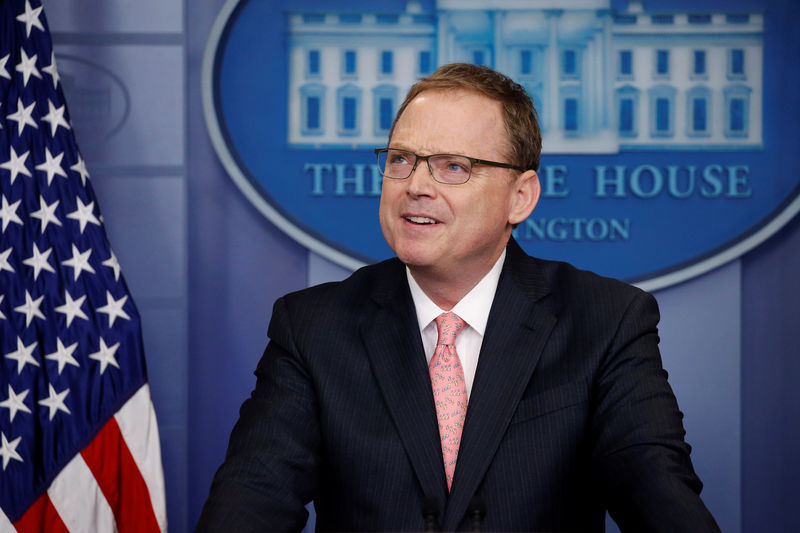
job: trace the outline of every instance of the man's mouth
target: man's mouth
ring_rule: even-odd
[[[425,225],[432,224],[439,224],[436,220],[426,217],[418,216],[406,216],[405,219],[412,223],[417,224]]]

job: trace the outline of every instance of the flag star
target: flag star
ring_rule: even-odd
[[[112,327],[117,317],[123,318],[129,320],[130,318],[128,314],[122,309],[128,298],[127,294],[118,300],[115,300],[109,291],[106,291],[107,299],[107,303],[105,306],[99,307],[96,310],[108,315],[109,323],[109,327]]]
[[[25,346],[22,340],[17,336],[17,350],[4,355],[8,359],[12,359],[17,361],[17,372],[19,375],[23,371],[26,364],[31,364],[38,367],[39,363],[33,358],[32,353],[36,348],[37,344],[35,341],[30,346]]]
[[[12,423],[18,411],[29,413],[32,411],[25,405],[24,401],[30,390],[25,390],[18,394],[13,389],[9,383],[8,388],[8,398],[0,403],[0,407],[3,407],[9,409],[10,420]]]
[[[107,346],[102,336],[100,339],[100,347],[99,351],[89,355],[89,358],[96,360],[100,363],[100,374],[103,374],[108,365],[111,365],[119,369],[120,368],[115,358],[115,354],[121,344],[118,342],[110,347]]]
[[[94,205],[94,200],[87,205],[84,205],[80,197],[76,197],[76,203],[77,201],[76,211],[67,214],[67,218],[73,219],[79,221],[80,225],[80,233],[82,234],[88,222],[90,222],[99,226],[100,222],[93,213]]]
[[[57,338],[57,350],[54,352],[45,356],[45,359],[57,361],[58,363],[58,373],[60,375],[65,365],[69,364],[77,367],[81,366],[79,364],[72,355],[78,345],[78,341],[67,347],[64,347],[60,338]]]
[[[0,219],[2,219],[2,231],[4,233],[9,223],[13,222],[23,226],[22,221],[16,213],[17,209],[22,200],[18,200],[12,204],[9,204],[5,196],[2,196],[0,207]]]
[[[54,90],[56,89],[60,78],[57,69],[54,51],[51,54],[51,63],[47,66],[42,68],[42,71],[50,75],[53,81]]]
[[[16,449],[21,441],[21,437],[18,437],[12,441],[8,441],[4,433],[0,431],[0,457],[2,457],[3,469],[5,471],[7,466],[11,459],[18,460],[16,461],[24,462],[21,456],[17,453]]]
[[[5,315],[2,312],[2,310],[0,310],[0,319],[6,319]],[[3,300],[5,296],[6,295],[0,295],[0,302],[1,304]]]
[[[76,281],[83,270],[94,274],[96,273],[93,267],[89,263],[89,258],[92,251],[91,247],[84,252],[79,252],[74,242],[72,245],[72,251],[73,255],[71,259],[63,261],[61,265],[72,267],[74,270],[74,281]]]
[[[56,108],[52,101],[48,99],[48,104],[49,110],[48,114],[41,117],[42,121],[50,122],[51,137],[54,137],[58,126],[61,126],[68,130],[71,129],[64,116],[66,109],[65,104],[58,108]]]
[[[46,270],[55,274],[55,271],[48,261],[50,255],[52,251],[52,247],[48,249],[44,252],[40,252],[36,243],[33,243],[33,254],[30,258],[23,260],[23,263],[34,268],[34,280],[37,280],[41,270]]]
[[[54,157],[52,155],[48,147],[45,147],[45,151],[46,161],[36,166],[35,169],[47,172],[48,186],[50,185],[56,173],[57,174],[67,179],[67,175],[60,164],[64,154],[63,152]]]
[[[26,314],[26,326],[27,328],[35,317],[46,320],[46,318],[42,313],[39,308],[44,297],[43,295],[34,301],[29,293],[26,289],[26,303],[13,309],[22,314]]]
[[[0,252],[0,272],[6,270],[13,273],[14,271],[10,264],[8,259],[13,249],[13,248],[9,247],[9,248],[2,252]]]
[[[40,406],[44,406],[49,408],[49,420],[52,420],[58,411],[62,411],[70,415],[71,413],[64,403],[65,398],[69,393],[69,388],[65,389],[61,392],[57,394],[52,384],[48,384],[49,388],[49,396],[41,399],[38,402]]]
[[[71,296],[67,290],[65,290],[65,304],[57,307],[55,307],[55,311],[66,315],[67,327],[70,327],[72,321],[76,316],[85,320],[89,320],[87,316],[81,308],[86,298],[86,294],[77,299],[73,300]]]
[[[23,74],[23,87],[26,86],[31,76],[41,79],[42,77],[39,71],[36,67],[36,61],[39,54],[34,54],[30,57],[28,57],[24,49],[20,48],[20,53],[21,56],[19,64],[15,68],[15,70]]]
[[[5,162],[0,164],[0,168],[7,169],[10,173],[10,182],[13,186],[15,180],[20,173],[29,177],[33,177],[31,173],[28,169],[26,163],[30,151],[27,151],[21,155],[18,156],[13,146],[10,146],[10,150],[9,159]]]
[[[112,250],[110,258],[102,262],[102,265],[106,266],[112,269],[114,273],[115,281],[119,281],[119,277],[121,268],[117,259],[113,251]]]
[[[26,124],[38,129],[38,126],[32,117],[33,110],[36,104],[35,99],[29,106],[24,107],[20,97],[17,100],[17,111],[14,113],[6,116],[7,120],[13,120],[17,122],[18,128],[18,136],[21,136],[22,133]]]
[[[24,13],[17,16],[15,20],[25,23],[26,27],[26,36],[29,37],[33,26],[42,31],[44,31],[43,25],[39,19],[39,16],[43,8],[41,6],[34,9],[31,8],[29,0],[26,0]]]
[[[41,223],[41,233],[44,234],[46,228],[49,223],[52,223],[61,226],[62,224],[55,214],[55,211],[60,201],[56,200],[53,204],[48,205],[43,196],[40,196],[40,209],[30,213],[30,217],[40,219]]]
[[[69,168],[74,171],[79,173],[81,177],[82,183],[85,187],[86,183],[86,179],[89,178],[89,173],[85,164],[85,162],[82,158],[80,154],[78,154],[78,162]]]
[[[7,69],[6,70],[6,65],[10,56],[10,54],[6,54],[4,57],[0,58],[0,77],[3,77],[10,80],[12,78],[11,77]]]

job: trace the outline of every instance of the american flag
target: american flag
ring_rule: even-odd
[[[146,375],[139,316],[108,242],[86,165],[78,150],[59,77],[47,23],[39,0],[0,0],[0,531],[166,531],[165,497],[158,433]]]

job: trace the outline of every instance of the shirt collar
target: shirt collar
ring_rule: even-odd
[[[505,248],[492,268],[451,310],[460,317],[472,328],[483,337],[489,314],[499,280],[506,255]],[[414,279],[407,266],[406,273],[419,324],[420,331],[424,330],[435,318],[445,311],[438,307],[424,292]]]

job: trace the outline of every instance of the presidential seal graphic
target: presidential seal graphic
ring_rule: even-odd
[[[386,145],[394,114],[413,83],[447,62],[465,62],[493,67],[522,84],[536,102],[545,145],[539,170],[543,197],[532,215],[513,232],[518,242],[532,255],[563,260],[655,290],[708,271],[748,251],[774,233],[800,210],[800,163],[793,156],[800,132],[786,125],[784,116],[800,117],[790,88],[798,84],[798,57],[782,50],[790,35],[765,29],[786,9],[785,2],[749,0],[722,3],[714,0],[645,2],[601,0],[411,1],[374,2],[367,8],[356,2],[296,1],[282,5],[242,0],[225,4],[209,40],[204,65],[204,107],[210,135],[226,170],[260,212],[298,241],[323,256],[351,269],[390,256],[376,219],[382,180],[372,150]]]

